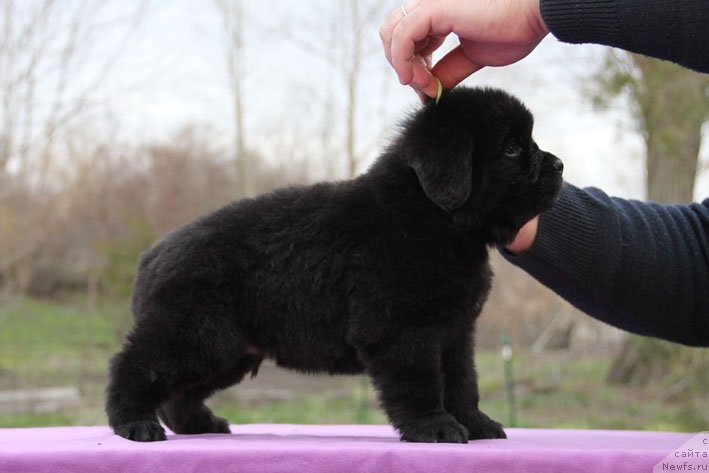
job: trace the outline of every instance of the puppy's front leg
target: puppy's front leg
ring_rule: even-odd
[[[444,408],[468,429],[470,440],[479,439],[506,438],[506,434],[499,423],[491,419],[478,409],[479,396],[477,384],[477,377],[474,366],[472,344],[472,336],[462,333],[444,347],[442,354],[442,364],[444,376]]]
[[[441,371],[440,347],[432,345],[427,337],[415,338],[402,334],[397,334],[397,340],[394,344],[383,347],[379,344],[361,349],[360,354],[368,373],[379,393],[383,407],[394,427],[399,431],[402,440],[416,442],[466,443],[468,439],[468,431],[455,418],[443,409],[443,377]]]

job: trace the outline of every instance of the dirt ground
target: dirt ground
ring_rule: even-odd
[[[323,396],[330,398],[343,397],[349,395],[364,384],[361,376],[337,376],[317,375],[302,373],[277,367],[273,362],[266,361],[260,366],[257,376],[252,379],[247,377],[239,384],[219,394],[219,397],[236,398],[243,402],[258,403],[281,401],[287,401],[312,395]]]

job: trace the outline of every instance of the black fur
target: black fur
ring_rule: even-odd
[[[157,415],[176,433],[230,432],[226,420],[215,417],[203,402],[212,393],[241,381],[246,374],[255,374],[263,357],[273,359],[280,366],[310,373],[366,373],[374,383],[386,413],[403,440],[422,442],[465,442],[469,439],[506,437],[500,425],[478,410],[478,392],[473,360],[473,329],[491,285],[487,246],[509,243],[522,223],[550,207],[561,185],[561,161],[539,149],[531,138],[532,116],[518,100],[498,90],[458,88],[448,93],[438,105],[429,102],[405,122],[398,137],[366,173],[350,181],[284,189],[228,205],[168,235],[141,256],[132,302],[135,324],[122,349],[111,362],[106,408],[111,426],[118,435],[137,441],[165,440]]]

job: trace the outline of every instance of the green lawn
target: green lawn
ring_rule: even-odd
[[[97,377],[104,377],[107,361],[118,345],[122,330],[118,328],[121,318],[128,319],[127,309],[112,305],[103,305],[90,313],[80,301],[49,302],[26,298],[14,300],[0,308],[0,389],[51,386],[71,384],[84,384]]]
[[[0,427],[105,424],[102,402],[108,360],[120,345],[121,336],[130,321],[126,303],[119,304],[103,301],[95,311],[88,311],[81,299],[73,298],[58,303],[23,298],[0,306],[0,391],[53,386],[78,386],[82,396],[81,406],[50,413],[11,413],[0,411]],[[636,429],[682,431],[706,430],[706,423],[696,410],[701,407],[659,400],[656,392],[607,384],[604,379],[610,361],[606,353],[576,354],[561,351],[536,357],[516,349],[513,361],[519,426],[545,428]],[[376,404],[376,398],[363,387],[367,384],[354,382],[347,384],[347,392],[342,392],[342,381],[332,381],[341,389],[296,391],[288,401],[240,400],[238,387],[217,396],[210,402],[216,413],[235,423],[385,423],[386,418]],[[497,351],[479,353],[477,357],[482,409],[492,417],[509,426],[508,411],[502,373],[502,361]]]

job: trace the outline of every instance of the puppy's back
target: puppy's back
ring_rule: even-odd
[[[294,260],[303,260],[306,253],[321,247],[337,251],[330,242],[341,241],[342,235],[357,228],[357,215],[364,215],[366,206],[363,190],[351,181],[282,188],[255,198],[236,201],[191,222],[167,235],[141,255],[134,287],[132,308],[136,318],[146,311],[145,303],[156,299],[176,301],[196,292],[216,288],[232,294],[236,288],[223,287],[251,278],[258,277],[260,273],[278,271],[289,265],[297,268],[305,264]]]

